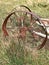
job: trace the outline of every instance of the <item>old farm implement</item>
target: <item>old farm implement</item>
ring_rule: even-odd
[[[3,21],[2,30],[3,30],[3,33],[6,38],[6,36],[12,36],[18,38],[18,41],[19,39],[22,39],[22,41],[24,41],[27,40],[27,42],[24,43],[29,43],[31,41],[31,39],[33,39],[32,42],[30,43],[35,44],[37,49],[40,49],[43,48],[46,43],[47,39],[49,39],[48,33],[49,34],[49,20],[48,19],[43,19],[43,18],[41,18],[39,16],[30,10],[27,6],[22,5],[15,8],[11,11],[12,12],[7,15],[7,17],[5,18],[4,22]],[[28,40],[29,39],[29,40]],[[29,42],[28,42],[29,41]],[[35,42],[36,41],[36,42]],[[35,43],[36,43],[36,44]]]

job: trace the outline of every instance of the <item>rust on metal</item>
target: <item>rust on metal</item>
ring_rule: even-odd
[[[25,13],[27,15],[27,14],[30,14],[31,17],[30,19],[31,19],[30,24],[31,22],[33,23],[32,21],[33,21],[33,17],[35,20],[35,22],[38,21],[39,23],[42,23],[40,17],[38,15],[34,13],[27,6],[21,5],[20,7],[24,7],[29,10],[29,12],[28,11],[15,11],[15,12],[12,12],[5,18],[4,22],[3,21],[2,29],[5,36],[8,36],[9,35],[7,31],[6,26],[7,25],[7,22],[9,18],[11,17],[11,15],[15,14],[15,12],[17,13],[17,12],[20,12],[20,13],[22,12]],[[20,38],[25,38],[26,37],[26,31],[28,30],[28,31],[31,31],[30,33],[32,34],[33,27],[30,27],[29,28],[24,26],[22,28],[19,28],[19,36]],[[43,48],[45,45],[47,40],[47,30],[46,30],[46,26],[43,24],[44,26],[42,26],[43,30],[45,31],[45,34],[46,36],[43,41],[42,44],[37,47],[37,49],[40,49]],[[23,22],[25,18],[23,17],[18,18],[21,23],[21,19],[23,19]],[[44,27],[45,27],[45,28]],[[32,29],[31,29],[32,28]]]
[[[8,36],[8,33],[6,29],[6,25],[8,20],[12,14],[15,14],[13,13],[15,12],[11,13],[6,17],[3,23],[2,28],[3,32],[5,36]]]

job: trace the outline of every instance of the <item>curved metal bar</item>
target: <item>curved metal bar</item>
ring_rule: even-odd
[[[45,24],[43,22],[44,27],[43,25],[42,27],[45,32],[46,36],[44,40],[41,45],[39,45],[37,49],[39,50],[40,49],[44,47],[48,38],[48,36]]]
[[[28,9],[29,12],[33,12],[29,9],[31,8],[28,8],[28,7],[24,5],[20,5],[20,7],[26,7],[24,8]]]
[[[11,13],[5,18],[5,19],[3,23],[2,28],[3,31],[5,36],[8,36],[8,31],[7,33],[6,26],[7,22],[11,15],[15,13],[15,12]]]

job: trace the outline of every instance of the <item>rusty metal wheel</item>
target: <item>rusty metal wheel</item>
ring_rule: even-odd
[[[22,39],[22,41],[28,40],[25,43],[26,43],[26,45],[29,45],[30,47],[36,47],[37,49],[40,49],[43,48],[46,42],[47,39],[47,32],[45,27],[41,27],[41,26],[39,26],[36,22],[37,21],[40,23],[41,21],[40,18],[36,15],[34,13],[31,12],[25,11],[23,9],[21,10],[21,7],[19,9],[15,9],[13,12],[10,13],[5,19],[2,26],[2,29],[5,36],[8,36],[8,35],[12,37],[14,37],[19,39],[21,38]],[[37,34],[39,32],[45,34],[46,35],[44,39],[42,38],[43,37]],[[34,17],[34,19],[33,18],[31,18],[31,16]],[[32,25],[31,25],[31,21],[32,21]],[[27,15],[26,15],[27,12]],[[33,39],[31,40],[31,39]],[[44,24],[43,24],[44,25]],[[28,39],[29,39],[29,40]],[[19,41],[20,42],[20,41]],[[31,45],[30,45],[31,44]]]

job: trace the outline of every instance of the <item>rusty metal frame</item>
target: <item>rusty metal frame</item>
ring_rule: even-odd
[[[41,23],[41,20],[40,17],[36,14],[34,13],[28,8],[29,12],[28,11],[14,11],[14,12],[12,12],[5,19],[2,26],[2,29],[5,36],[9,36],[8,32],[7,32],[6,25],[7,25],[7,22],[11,15],[15,14],[15,12],[20,12],[20,13],[23,12],[23,13],[26,13],[31,15],[31,21],[34,16],[35,22],[38,21],[39,23]],[[45,39],[43,40],[42,44],[37,47],[37,49],[40,49],[44,47],[44,45],[46,44],[46,41],[47,41],[47,31],[45,25],[43,23],[44,27],[42,27],[45,32],[45,34],[46,36]],[[26,6],[21,5],[22,7],[26,7],[27,8]],[[26,29],[29,30],[29,28]],[[44,27],[45,27],[45,28]]]

